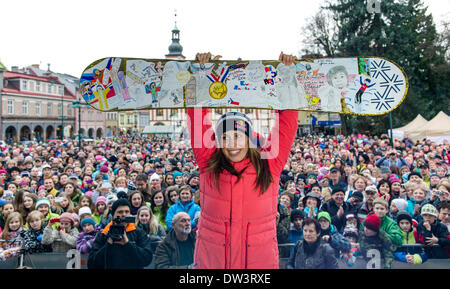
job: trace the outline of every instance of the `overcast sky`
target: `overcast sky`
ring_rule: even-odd
[[[301,47],[301,29],[307,19],[317,12],[324,0],[260,0],[256,1],[242,0],[211,1],[205,0],[162,0],[157,1],[141,0],[80,0],[74,1],[58,0],[5,0],[0,3],[1,16],[0,59],[9,70],[13,66],[23,67],[33,64],[40,64],[42,69],[47,69],[47,63],[51,63],[51,71],[66,73],[79,77],[87,65],[100,58],[111,56],[146,58],[164,58],[171,41],[171,31],[174,26],[174,9],[177,9],[177,25],[180,30],[180,42],[184,48],[183,53],[188,59],[193,59],[197,51],[206,51],[223,55],[223,59],[276,59],[281,51],[297,55]],[[450,0],[423,0],[433,15],[437,24],[450,15]]]

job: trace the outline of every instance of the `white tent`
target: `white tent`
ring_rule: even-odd
[[[450,143],[450,118],[448,115],[441,111],[432,119],[422,126],[409,129],[407,131],[408,136],[415,141],[418,140],[422,140],[425,138],[434,141],[438,143],[442,143],[446,140]]]
[[[428,121],[424,118],[419,114],[418,114],[415,119],[411,121],[411,122],[404,126],[399,128],[396,128],[392,130],[393,138],[398,139],[403,139],[405,134],[409,134],[409,131],[414,130],[425,125]]]

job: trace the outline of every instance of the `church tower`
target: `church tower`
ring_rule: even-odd
[[[180,40],[179,34],[180,36],[180,31],[177,27],[176,22],[176,10],[175,12],[175,25],[172,31],[172,42],[169,47],[169,54],[165,55],[167,59],[173,59],[184,60],[186,57],[182,55],[183,48],[179,42]]]

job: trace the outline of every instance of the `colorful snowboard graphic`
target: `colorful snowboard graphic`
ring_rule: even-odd
[[[223,107],[282,109],[334,112],[363,115],[379,115],[387,113],[399,106],[406,96],[408,88],[408,80],[402,69],[390,60],[376,57],[318,59],[307,61],[299,61],[288,67],[278,61],[212,61],[203,65],[192,61],[180,61],[156,59],[106,58],[96,61],[85,69],[80,80],[83,98],[93,107],[102,111],[117,111],[158,108]]]

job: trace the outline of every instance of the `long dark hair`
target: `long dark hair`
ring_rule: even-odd
[[[250,161],[255,168],[257,177],[256,176],[255,189],[259,188],[262,194],[268,189],[273,180],[272,176],[269,169],[269,165],[267,159],[262,159],[259,151],[255,148],[249,147],[246,157],[250,159]],[[222,149],[217,148],[216,150],[208,161],[208,170],[212,175],[218,189],[220,192],[220,187],[219,180],[220,174],[225,170],[238,178],[237,183],[241,180],[242,174],[246,168],[240,171],[237,171],[224,154]]]

